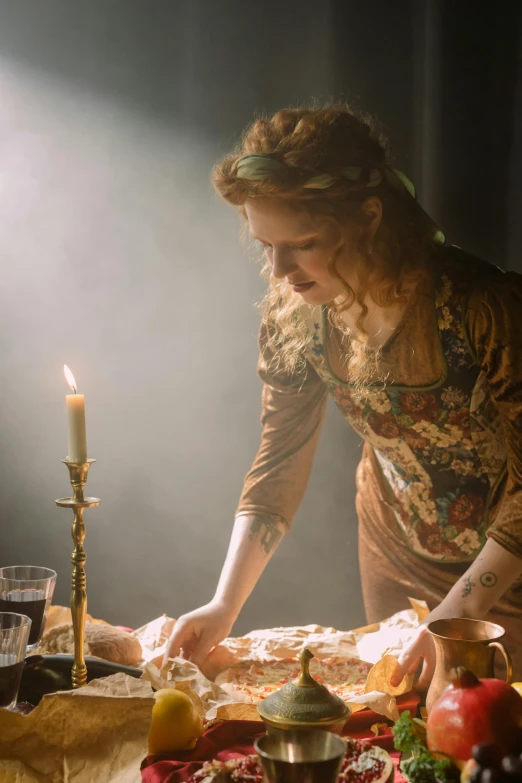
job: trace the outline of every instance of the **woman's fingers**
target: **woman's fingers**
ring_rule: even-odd
[[[398,658],[398,665],[391,679],[391,686],[398,687],[407,673],[414,673],[419,665],[420,661],[424,654],[425,641],[427,629],[423,628],[403,651]]]
[[[424,659],[424,661],[421,674],[415,686],[421,691],[428,690],[434,673],[435,665],[434,655],[428,654]]]
[[[213,634],[204,631],[198,636],[191,625],[181,624],[179,629],[175,629],[169,640],[163,661],[163,665],[170,659],[180,655],[200,667],[206,660],[215,642]]]
[[[191,628],[178,621],[173,632],[168,641],[166,650],[163,661],[163,665],[171,658],[179,656],[182,650],[185,657],[189,657],[192,648],[196,639]]]
[[[208,657],[209,654],[214,645],[214,639],[209,635],[204,632],[192,647],[190,654],[186,656],[190,661],[200,668],[202,667]]]
[[[420,666],[423,659],[419,656],[410,666],[407,671],[408,676],[409,675],[414,675],[418,670]]]

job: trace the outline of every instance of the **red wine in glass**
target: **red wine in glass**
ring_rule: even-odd
[[[12,654],[0,654],[0,707],[10,707],[15,706],[19,687],[24,661],[17,661],[16,655]]]
[[[45,597],[44,591],[40,590],[22,589],[17,589],[0,594],[0,612],[13,612],[25,615],[32,620],[28,643],[28,647],[36,646],[40,639],[43,621],[45,616],[46,604],[50,599]]]

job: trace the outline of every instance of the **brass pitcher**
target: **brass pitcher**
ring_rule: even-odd
[[[463,618],[434,620],[426,627],[434,640],[436,651],[436,663],[434,675],[426,699],[427,712],[456,675],[456,669],[460,667],[471,671],[479,678],[494,678],[494,658],[496,649],[500,650],[504,658],[506,666],[506,681],[511,684],[513,674],[511,658],[501,641],[506,631],[499,625],[486,621]]]

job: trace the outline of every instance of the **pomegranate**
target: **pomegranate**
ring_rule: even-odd
[[[522,736],[522,697],[506,682],[496,679],[479,679],[470,671],[460,671],[458,675],[446,689],[432,707],[429,713],[427,723],[427,743],[430,750],[441,752],[461,761],[467,761],[472,755],[472,746],[490,743],[497,743],[503,756],[520,751]]]

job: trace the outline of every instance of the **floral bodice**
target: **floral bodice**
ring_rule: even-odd
[[[328,333],[325,309],[313,308],[310,320],[311,338],[307,358],[329,390],[338,407],[355,430],[372,446],[383,475],[392,492],[395,516],[408,547],[421,556],[440,561],[455,562],[473,560],[484,544],[490,497],[505,468],[507,455],[506,444],[499,416],[491,399],[485,375],[472,353],[464,328],[463,309],[465,305],[465,289],[447,273],[441,275],[435,298],[435,311],[444,370],[438,382],[428,387],[372,384],[363,395],[354,394],[349,383],[344,382],[333,373],[326,354],[325,337]]]

